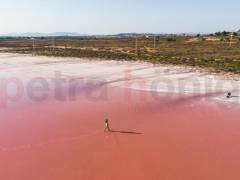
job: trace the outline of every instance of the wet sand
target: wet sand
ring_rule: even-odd
[[[211,180],[215,179],[222,180],[236,180],[240,178],[239,168],[240,162],[240,123],[239,119],[240,111],[238,104],[224,103],[212,97],[219,97],[219,92],[201,93],[186,93],[162,92],[130,89],[125,87],[110,86],[106,83],[94,84],[89,83],[77,93],[75,101],[60,101],[52,96],[41,102],[33,102],[26,98],[0,109],[0,178],[10,180],[40,180],[44,179],[51,180],[96,179],[100,180],[111,179],[121,180],[132,179],[158,179],[185,180],[200,179]],[[103,133],[105,118],[109,118],[113,132]],[[100,98],[96,99],[100,93],[108,92]]]

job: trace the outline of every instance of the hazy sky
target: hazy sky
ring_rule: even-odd
[[[170,33],[181,32],[214,32],[220,30],[235,30],[240,29],[240,0],[162,0],[40,0],[0,0],[0,33],[21,32],[64,32],[69,31],[90,34],[111,34],[123,32],[150,32],[155,33],[166,32]]]

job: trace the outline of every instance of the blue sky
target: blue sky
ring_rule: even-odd
[[[158,33],[163,32],[170,33],[193,32],[213,32],[221,30],[235,30],[240,29],[240,1],[234,0],[225,1],[217,0],[129,0],[40,0],[0,0],[0,33],[21,32],[78,32],[86,34],[113,34],[123,32],[145,32]]]

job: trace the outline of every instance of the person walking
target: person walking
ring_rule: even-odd
[[[109,124],[109,120],[107,118],[105,121],[105,127],[104,132],[108,132],[106,131],[111,132],[111,130]]]
[[[232,93],[230,91],[229,93],[228,91],[227,96],[228,99],[232,97]]]

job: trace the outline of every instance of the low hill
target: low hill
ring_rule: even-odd
[[[84,36],[86,35],[75,32],[59,32],[47,33],[43,33],[31,32],[29,33],[12,33],[4,34],[0,34],[0,36],[5,37],[55,37],[70,36],[76,37],[77,36]]]

